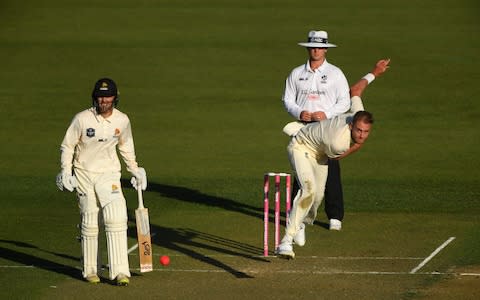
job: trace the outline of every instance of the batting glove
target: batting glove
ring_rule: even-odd
[[[65,189],[71,192],[73,192],[77,185],[76,177],[70,173],[68,172],[62,171],[57,175],[56,180],[57,187],[62,191]]]
[[[146,190],[147,186],[147,177],[146,172],[144,168],[139,167],[137,171],[138,172],[132,173],[133,176],[130,181],[133,187],[137,190],[139,186],[142,190]]]

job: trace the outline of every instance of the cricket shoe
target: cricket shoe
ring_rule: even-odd
[[[89,283],[95,284],[100,283],[100,278],[95,274],[90,274],[85,277],[85,280]]]
[[[280,244],[276,250],[276,253],[279,257],[287,259],[292,259],[295,257],[295,253],[293,251],[293,240],[291,236],[286,235],[282,240]]]
[[[329,228],[330,230],[334,230],[338,231],[342,229],[342,222],[340,220],[336,219],[330,219],[330,224]]]
[[[127,286],[129,283],[129,278],[125,275],[121,273],[117,275],[116,280],[117,286]]]
[[[300,246],[304,246],[306,242],[305,228],[305,224],[303,223],[301,223],[300,228],[297,232],[293,238],[294,241],[296,245]]]

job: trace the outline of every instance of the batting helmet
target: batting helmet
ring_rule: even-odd
[[[98,97],[104,97],[115,96],[114,102],[114,106],[118,106],[117,105],[119,101],[119,93],[116,84],[112,79],[108,78],[100,78],[95,84],[92,93],[92,103],[94,107],[98,110]]]

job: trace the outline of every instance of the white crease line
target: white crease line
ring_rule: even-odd
[[[409,275],[412,273],[404,272],[382,271],[313,271],[291,270],[281,270],[276,272],[279,272],[277,273],[292,274],[310,274],[333,275],[339,275],[343,274],[350,275]],[[446,274],[448,273],[430,272],[428,273],[418,273],[415,275],[427,275],[425,274],[432,275],[441,275]]]
[[[436,255],[443,249],[451,242],[455,239],[455,237],[451,237],[447,240],[434,251],[426,258],[416,267],[410,271],[411,275],[415,273],[427,263]]]
[[[329,275],[394,275],[417,275],[415,276],[424,275],[445,275],[468,276],[480,276],[480,273],[467,273],[445,272],[420,272],[413,274],[409,272],[399,272],[377,271],[318,271],[296,270],[279,270],[277,271],[271,271],[271,273],[294,274],[306,274]],[[203,273],[230,273],[226,270],[198,269],[175,269],[167,267],[162,268],[154,268],[153,271],[164,272],[180,272]],[[263,272],[251,270],[239,270],[239,272],[249,274],[266,273],[270,272]],[[139,268],[135,270],[139,270]]]
[[[134,251],[134,250],[138,248],[138,243],[135,243],[134,245],[127,250],[128,255],[129,254]]]
[[[217,270],[199,269],[169,269],[171,268],[155,269],[154,267],[153,271],[157,271],[164,272],[166,271],[171,272],[182,272],[201,273],[226,273],[229,271],[223,270]],[[138,270],[140,270],[139,268]]]
[[[464,276],[480,276],[480,273],[460,273],[457,275]]]
[[[343,274],[348,275],[447,275],[468,276],[480,276],[480,273],[467,273],[445,272],[440,272],[436,271],[430,272],[421,272],[417,273],[405,272],[378,271],[317,271],[286,270],[282,271],[277,271],[277,273],[283,273],[290,274],[288,273],[297,274],[310,274],[333,275],[339,275]]]
[[[410,272],[398,272],[376,271],[319,271],[297,270],[280,270],[278,271],[271,271],[271,273],[294,274],[306,274],[329,275],[398,275],[445,275],[468,276],[479,276],[480,278],[480,273],[467,273],[445,272],[421,272],[413,274]],[[154,268],[153,271],[164,272],[174,272],[207,273],[226,273],[230,272],[225,270],[201,269],[177,269],[166,267],[161,268]],[[5,268],[22,268],[26,269],[35,268],[41,268],[33,265],[23,266],[12,266],[0,265],[0,269]],[[242,272],[248,274],[267,273],[269,272],[262,272],[251,270],[241,270],[238,272]],[[140,268],[130,268],[133,270],[140,271]]]
[[[298,255],[294,257],[297,259],[314,259],[337,260],[423,260],[424,257],[371,257],[356,257],[340,256],[336,257],[308,256],[298,256]],[[223,258],[221,257],[230,258],[279,258],[275,255],[271,255],[266,257],[262,255],[247,255],[243,256],[239,255],[221,254],[199,254],[204,257]],[[188,258],[191,256],[184,254],[170,254],[166,252],[162,253],[158,253],[156,250],[151,256],[159,256],[168,255],[171,257],[184,257]],[[132,252],[138,248],[138,243],[128,249],[128,254],[134,256],[137,254]]]
[[[304,258],[309,259],[309,258],[316,259],[337,260],[419,260],[424,258],[422,257],[350,257],[346,256],[332,257],[311,256],[310,256],[295,256],[295,259],[300,259]],[[277,256],[268,256],[271,257],[279,257]],[[261,257],[265,257],[263,256],[258,256]]]

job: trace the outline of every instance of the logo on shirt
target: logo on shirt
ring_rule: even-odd
[[[112,185],[112,194],[119,193],[120,191],[119,192],[119,187],[117,185],[113,184]]]
[[[308,79],[308,77],[301,77],[300,76],[299,81],[307,81]]]
[[[327,83],[327,75],[323,75],[321,78],[321,83]]]
[[[120,129],[116,128],[114,132],[114,137],[118,137],[120,134]]]
[[[95,129],[93,128],[88,128],[87,127],[86,132],[87,137],[91,137],[90,138],[95,136]]]

